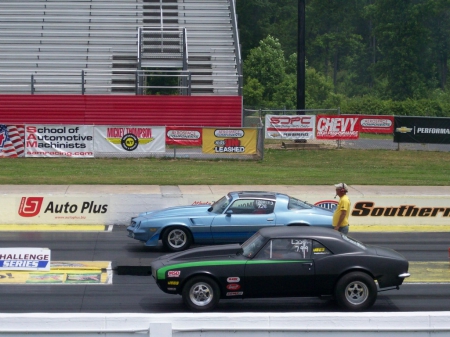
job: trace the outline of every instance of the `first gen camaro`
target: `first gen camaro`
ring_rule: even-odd
[[[237,191],[229,193],[211,205],[180,206],[142,213],[131,219],[131,224],[127,228],[128,236],[137,240],[144,242],[146,246],[157,246],[160,240],[167,249],[174,252],[185,250],[192,244],[210,244],[242,243],[259,229],[270,226],[320,226],[332,228],[332,220],[333,212],[327,209],[315,206],[282,193],[258,191]]]
[[[235,244],[201,247],[162,256],[151,263],[152,274],[159,288],[165,293],[182,295],[183,300],[188,307],[195,311],[206,311],[215,308],[220,299],[270,298],[277,297],[332,297],[344,310],[357,311],[366,310],[375,303],[378,291],[397,289],[409,275],[408,271],[409,263],[402,255],[393,250],[376,246],[366,245],[350,237],[332,229],[313,227],[273,227],[261,229],[242,245]]]

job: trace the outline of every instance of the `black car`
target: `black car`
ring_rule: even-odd
[[[205,311],[213,309],[220,299],[282,297],[334,297],[338,304],[346,310],[359,311],[364,310],[372,306],[376,300],[378,291],[397,289],[409,275],[408,270],[409,263],[402,255],[393,250],[364,244],[350,237],[330,229],[314,227],[272,227],[259,230],[242,245],[236,244],[202,247],[162,256],[151,263],[152,274],[161,290],[170,294],[181,294],[186,305],[195,311]]]

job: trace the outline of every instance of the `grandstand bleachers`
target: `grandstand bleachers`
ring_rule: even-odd
[[[151,44],[147,45],[152,39],[140,39],[138,28],[149,27],[163,31],[172,27],[185,29],[187,45],[187,69],[192,75],[192,95],[240,95],[240,59],[233,0],[1,0],[0,6],[0,93],[62,93],[80,93],[81,72],[90,73],[84,79],[85,92],[102,94],[109,93],[135,94],[135,71],[141,66],[147,69],[158,68],[179,68],[183,65],[175,58],[162,54],[155,56],[157,52]],[[179,52],[184,52],[171,37],[161,37],[158,43]],[[138,62],[138,48],[147,51],[141,55],[142,59]],[[30,85],[32,75],[34,83]]]

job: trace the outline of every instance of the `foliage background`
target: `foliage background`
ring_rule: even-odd
[[[306,108],[340,108],[343,113],[414,115],[421,116],[450,116],[450,92],[447,82],[449,71],[450,31],[450,0],[306,0]],[[244,106],[251,108],[296,109],[298,0],[237,0],[238,23],[244,63]]]

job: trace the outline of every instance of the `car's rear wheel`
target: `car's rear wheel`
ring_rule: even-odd
[[[374,303],[377,297],[377,287],[372,277],[365,273],[361,272],[351,272],[341,277],[336,286],[335,291],[335,297],[338,304],[344,309],[352,311],[361,311],[370,308]]]
[[[186,228],[180,227],[172,227],[164,231],[162,238],[163,245],[169,250],[175,252],[185,250],[191,245],[192,241],[190,232]]]
[[[216,282],[209,277],[201,276],[197,276],[188,281],[183,288],[182,293],[183,300],[188,307],[192,310],[199,311],[207,311],[212,310],[216,306],[219,301],[220,297],[220,291],[218,286]]]

